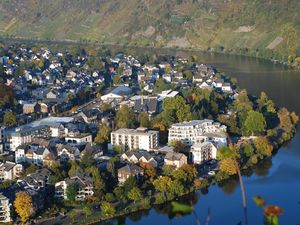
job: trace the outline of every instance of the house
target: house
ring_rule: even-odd
[[[146,152],[129,151],[124,153],[123,153],[120,158],[121,160],[126,161],[133,163],[135,163],[142,162],[151,164],[155,167],[157,167],[158,163],[154,156],[153,157],[150,153]]]
[[[35,191],[43,190],[45,189],[48,183],[48,180],[51,174],[50,170],[46,169],[48,168],[43,168],[41,169],[36,171],[35,173],[29,174],[25,177],[21,179],[17,180],[17,183],[28,189],[37,190]]]
[[[59,94],[58,92],[54,90],[50,90],[50,92],[49,90],[47,94],[46,92],[46,98],[49,99],[58,99],[60,95]]]
[[[126,149],[130,150],[137,149],[150,151],[158,147],[159,133],[158,131],[150,130],[149,129],[140,127],[142,128],[132,129],[127,129],[125,128],[121,129],[111,132],[111,142],[112,146],[122,146]]]
[[[144,169],[134,164],[128,164],[118,169],[118,180],[120,184],[122,184],[131,176],[135,177],[137,179],[141,179],[143,177],[144,173]]]
[[[145,112],[151,115],[154,115],[160,113],[162,110],[162,101],[159,101],[158,97],[146,96],[135,96],[130,99],[133,101],[134,107],[133,107],[135,112],[142,113],[140,112]]]
[[[203,143],[198,143],[194,144],[191,148],[191,152],[192,158],[193,163],[198,164],[202,164],[202,163],[212,159],[216,159],[217,155],[217,149],[214,144],[213,144],[210,142],[201,142]]]
[[[55,198],[68,200],[68,196],[67,194],[68,186],[72,185],[74,186],[76,190],[76,194],[75,199],[77,201],[81,201],[86,200],[94,195],[93,186],[93,181],[91,176],[85,173],[81,174],[82,173],[79,173],[74,176],[70,178],[68,178],[55,184]]]
[[[231,84],[229,83],[223,83],[222,87],[221,88],[222,91],[225,92],[232,92]]]
[[[90,143],[86,144],[86,145],[84,149],[80,154],[80,158],[82,158],[87,152],[87,154],[91,154],[95,160],[100,160],[103,155],[103,151],[101,147],[101,146]]]
[[[10,203],[8,198],[1,193],[0,194],[0,223],[7,223],[12,222],[11,213],[11,203]]]
[[[57,154],[58,158],[60,161],[65,162],[69,160],[71,160],[73,161],[79,158],[80,154],[80,152],[78,148],[74,146],[66,145],[62,144],[58,144],[56,145],[57,149]]]
[[[18,147],[15,152],[15,162],[18,163],[23,163],[27,162],[28,163],[32,163],[36,165],[37,166],[42,166],[43,164],[44,158],[51,152],[46,148],[42,147],[36,144],[31,144],[29,145],[23,145]]]
[[[15,164],[17,163],[6,161],[8,162],[2,163],[0,163],[0,182],[2,182],[8,180],[12,180],[21,176],[21,174],[23,171],[23,166],[20,164]]]
[[[200,73],[198,73],[194,75],[193,78],[193,83],[202,83],[203,81],[203,75],[202,77]]]
[[[199,85],[198,86],[199,88],[204,89],[211,90],[212,88],[208,83],[204,81],[205,82],[203,82]]]
[[[168,152],[165,157],[164,160],[165,165],[175,166],[176,168],[180,168],[182,165],[187,164],[187,158],[184,154],[180,153],[172,152]]]
[[[81,119],[87,124],[97,124],[98,122],[98,120],[101,116],[101,111],[98,109],[93,109],[91,110],[85,110],[81,112],[76,115],[77,119],[79,118],[83,118]]]
[[[176,97],[179,93],[178,91],[168,90],[164,91],[163,91],[159,94],[157,95],[161,98],[158,99],[163,100],[165,98],[169,98]]]
[[[23,114],[27,114],[38,113],[40,112],[40,105],[37,103],[26,103],[28,104],[24,104],[23,107]]]
[[[131,88],[125,86],[122,86],[115,88],[113,91],[105,95],[101,96],[101,100],[106,102],[115,100],[120,101],[122,101],[128,99],[132,92]]]

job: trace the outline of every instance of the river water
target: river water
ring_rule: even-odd
[[[300,224],[300,130],[290,143],[280,149],[276,155],[270,160],[261,164],[258,168],[254,169],[253,173],[243,177],[245,185],[248,210],[248,215],[249,225],[256,224],[262,224],[263,213],[261,209],[256,207],[252,199],[253,197],[258,195],[264,197],[269,204],[277,204],[283,208],[284,212],[279,221],[281,224],[293,225]],[[300,115],[300,71],[292,71],[282,66],[273,64],[267,61],[244,57],[213,54],[200,54],[199,57],[205,63],[212,64],[219,70],[237,79],[240,87],[247,89],[249,93],[257,95],[264,90],[274,102],[279,106],[284,106]],[[223,187],[215,185],[210,187],[207,193],[197,193],[185,201],[193,200],[195,209],[201,221],[204,225],[208,210],[210,208],[210,225],[234,225],[243,221],[243,213],[240,186],[237,181],[232,181]],[[131,225],[156,225],[171,224],[164,206],[158,209],[154,208],[146,212],[142,212],[122,218],[122,224]],[[185,225],[196,224],[194,215],[189,215],[173,219],[172,224]]]

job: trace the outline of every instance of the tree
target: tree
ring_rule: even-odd
[[[253,137],[254,134],[259,134],[265,131],[266,126],[266,122],[264,117],[263,114],[252,110],[253,111],[249,111],[246,119],[244,125],[244,129],[245,129],[247,133],[251,133]]]
[[[101,203],[101,213],[104,217],[109,218],[114,216],[116,212],[115,208],[113,207],[111,203],[105,201]]]
[[[163,177],[160,177],[153,181],[153,184],[155,188],[157,191],[162,193],[165,197],[167,200],[166,193],[170,190],[171,182],[172,184],[172,180],[171,178],[166,176],[161,176]]]
[[[134,112],[131,108],[128,107],[128,105],[124,105],[117,111],[116,116],[116,124],[118,128],[135,128],[136,120],[136,118]]]
[[[177,179],[183,183],[191,184],[198,175],[198,172],[195,166],[193,165],[185,164],[178,169],[173,172],[172,175],[176,181]]]
[[[179,195],[183,194],[184,190],[184,186],[183,186],[182,182],[179,181],[179,180],[175,180],[171,182],[169,188],[170,188],[170,192],[174,194],[175,195]]]
[[[104,182],[98,169],[98,168],[93,166],[88,169],[88,171],[92,176],[94,188],[94,194],[97,199],[102,199],[105,189],[105,182]]]
[[[136,202],[136,201],[140,201],[142,198],[142,194],[141,190],[137,187],[133,187],[128,193],[128,198],[133,201]]]
[[[169,144],[174,147],[174,152],[181,153],[188,153],[189,151],[189,147],[180,141],[178,140],[174,140],[176,141],[173,141]]]
[[[248,143],[243,146],[243,151],[246,156],[247,157],[251,157],[253,155],[254,151],[254,149],[252,145]]]
[[[141,162],[139,163],[140,167],[142,167],[144,169],[146,177],[152,179],[150,178],[154,178],[155,177],[157,173],[156,172],[156,168],[150,163]]]
[[[163,102],[163,110],[164,110],[162,114],[163,117],[171,117],[175,118],[175,121],[179,122],[188,121],[192,119],[192,115],[190,106],[188,105],[183,97],[179,96],[178,96],[174,98],[165,98]]]
[[[95,141],[95,143],[101,144],[106,143],[108,142],[110,138],[110,134],[111,130],[106,124],[100,124],[97,134],[94,141]]]
[[[131,190],[135,187],[137,187],[137,183],[135,178],[134,176],[130,176],[130,177],[125,180],[127,181],[125,181],[123,186],[124,188],[124,192],[126,195],[127,196],[130,191]]]
[[[89,216],[91,216],[93,212],[92,208],[88,206],[85,206],[83,209],[83,211],[86,216],[86,218]]]
[[[249,99],[247,92],[244,88],[243,90],[240,91],[236,101],[235,102],[235,107],[237,111],[249,111],[253,109],[253,105]]]
[[[68,184],[67,189],[67,199],[71,201],[75,201],[77,193],[77,189],[78,190],[75,184],[71,183],[72,184]]]
[[[272,155],[273,147],[265,137],[257,137],[254,141],[254,145],[257,153],[261,158],[270,156]]]
[[[4,120],[4,124],[7,126],[15,126],[17,122],[16,117],[14,113],[10,111],[9,111],[5,113]]]
[[[25,192],[19,192],[16,194],[16,198],[14,202],[14,206],[23,223],[26,223],[30,216],[32,216],[34,212],[32,201],[32,197],[28,194]]]
[[[83,169],[88,167],[94,164],[95,161],[94,156],[92,152],[93,151],[88,150],[86,151],[85,151],[81,158],[80,162],[82,163],[80,164]]]
[[[68,172],[69,177],[73,177],[77,172],[83,172],[82,170],[76,162],[69,162],[71,163],[71,167],[69,171]]]
[[[144,112],[143,112],[139,114],[138,118],[139,124],[140,122],[140,127],[148,127],[150,126],[150,122],[148,113]]]

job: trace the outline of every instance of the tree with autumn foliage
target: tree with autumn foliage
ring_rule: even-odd
[[[26,223],[29,218],[33,215],[34,211],[32,200],[32,197],[28,194],[25,192],[18,192],[16,195],[15,201],[14,202],[14,206],[17,213],[20,217],[22,222],[25,223]]]

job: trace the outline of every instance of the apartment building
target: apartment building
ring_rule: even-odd
[[[171,143],[174,141],[180,141],[189,146],[191,146],[195,143],[199,143],[204,141],[202,135],[208,133],[222,133],[226,132],[226,126],[219,123],[212,120],[206,120],[208,119],[204,120],[194,120],[186,122],[179,123],[173,124],[169,131],[168,141]]]
[[[204,142],[202,143],[197,143],[192,146],[191,149],[192,160],[194,164],[202,164],[202,163],[212,159],[216,159],[217,157],[217,149],[214,144],[213,144],[210,142]]]
[[[11,204],[9,203],[9,199],[6,197],[1,193],[0,194],[0,223],[7,223],[12,221],[10,210]]]
[[[122,146],[127,150],[131,150],[136,149],[145,150],[149,151],[158,148],[159,132],[157,131],[149,130],[146,128],[138,128],[136,129],[120,129],[111,133],[111,142],[112,146]]]
[[[40,125],[42,126],[32,127],[27,127],[17,128],[15,132],[12,133],[11,139],[11,143],[10,147],[11,151],[16,151],[17,147],[21,146],[20,145],[32,142],[33,138],[36,137],[49,137],[51,132],[48,126]]]

